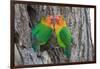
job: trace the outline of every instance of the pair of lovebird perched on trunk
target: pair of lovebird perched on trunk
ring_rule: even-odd
[[[64,19],[64,17],[60,15],[59,16],[55,16],[55,17],[48,15],[50,16],[44,17],[42,17],[38,23],[33,29],[32,27],[32,39],[33,39],[32,43],[32,47],[34,50],[35,51],[39,50],[41,45],[42,45],[46,44],[48,40],[49,40],[52,34],[52,31],[54,31],[56,35],[58,46],[59,44],[59,47],[64,49],[64,52],[63,52],[66,57],[69,58],[70,58],[71,54],[71,50],[72,36],[71,31],[70,31],[66,22]],[[54,20],[56,21],[53,21]]]

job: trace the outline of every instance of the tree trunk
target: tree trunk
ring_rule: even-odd
[[[47,44],[42,47],[41,48],[41,52],[42,56],[37,56],[38,53],[33,50],[31,46],[32,46],[32,42],[31,33],[32,27],[33,27],[37,24],[37,20],[38,22],[42,16],[53,15],[63,15],[65,19],[68,24],[68,26],[70,29],[72,33],[73,38],[73,42],[71,46],[71,57],[69,63],[76,62],[84,62],[93,61],[94,55],[94,47],[92,43],[91,32],[90,14],[90,10],[89,8],[71,7],[60,6],[38,5],[34,5],[20,4],[16,4],[15,7],[15,19],[14,17],[15,23],[14,22],[15,30],[15,65],[22,65],[39,64],[49,64],[62,63],[66,63],[66,58],[64,57],[63,50],[60,48],[59,47],[58,43],[57,43],[55,34],[53,31],[51,39],[49,40]],[[46,46],[48,46],[52,43],[53,46],[54,44],[54,49],[49,48]]]

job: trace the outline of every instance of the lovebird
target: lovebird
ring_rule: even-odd
[[[45,17],[41,17],[41,18],[37,24],[33,29],[32,27],[32,48],[33,48],[35,52],[39,52],[40,50],[40,46],[41,46],[47,43],[47,42],[50,38],[52,34],[53,25],[52,22],[53,17],[49,15],[50,16]]]
[[[61,48],[65,51],[63,52],[67,59],[70,59],[71,53],[71,44],[73,39],[72,36],[70,29],[69,29],[67,24],[66,21],[65,21],[63,16],[59,15],[60,16],[55,16],[55,23],[54,30],[57,38],[57,42],[60,48]]]

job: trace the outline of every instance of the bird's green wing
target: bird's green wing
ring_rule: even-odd
[[[44,44],[46,42],[48,42],[46,41],[50,38],[52,31],[53,30],[49,27],[41,23],[39,23],[32,31],[32,37],[36,39],[36,41],[37,41],[42,44]]]
[[[38,38],[39,40],[44,42],[45,41],[46,41],[50,38],[52,31],[53,30],[49,27],[44,25],[43,24],[39,31],[37,36],[37,40]]]
[[[41,26],[40,22],[39,24],[38,24],[34,27],[32,29],[32,36],[35,36],[38,32]]]
[[[45,44],[47,42],[51,35],[52,31],[52,29],[40,23],[36,25],[32,30],[32,47],[34,50],[35,51],[39,50],[41,45]]]
[[[63,45],[67,45],[65,46],[68,47],[71,45],[72,37],[70,30],[68,28],[64,27],[65,28],[62,28],[59,34],[60,36],[61,41],[65,44]]]
[[[71,55],[71,48],[72,36],[70,30],[67,28],[65,27],[63,28],[62,29],[59,34],[60,34],[60,38],[64,46],[63,45],[64,49],[64,53],[69,59]]]

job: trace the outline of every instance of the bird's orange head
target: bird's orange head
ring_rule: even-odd
[[[56,27],[54,27],[56,31],[60,29],[61,29],[61,28],[66,26],[66,21],[65,21],[63,16],[59,15],[60,16],[55,16],[55,21],[56,19],[55,26]]]
[[[49,28],[50,26],[53,30],[53,16],[49,15],[48,16],[43,18],[42,23],[48,26]]]

